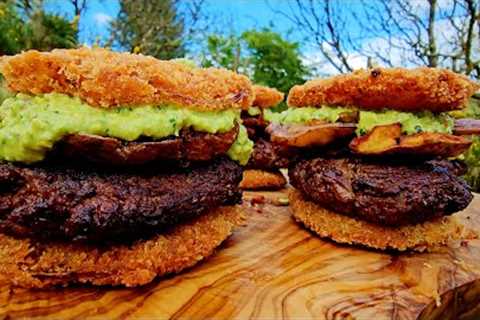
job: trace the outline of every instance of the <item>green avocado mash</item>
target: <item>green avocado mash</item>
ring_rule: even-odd
[[[309,107],[293,108],[289,108],[281,112],[274,112],[269,109],[264,111],[264,117],[266,121],[277,123],[285,124],[289,124],[302,123],[312,120],[324,120],[332,123],[337,121],[340,115],[345,112],[350,112],[354,109],[350,108],[338,107],[322,106],[321,108]]]
[[[425,111],[416,113],[402,112],[390,110],[385,110],[381,111],[361,111],[359,115],[359,120],[357,130],[357,134],[365,134],[376,126],[396,123],[400,123],[402,127],[402,132],[408,134],[413,134],[421,132],[452,133],[454,122],[452,118],[446,114],[440,114],[436,115],[431,112]]]
[[[366,133],[378,125],[383,125],[397,123],[402,124],[402,131],[407,134],[411,134],[421,132],[428,132],[451,133],[453,129],[453,119],[446,113],[436,115],[430,112],[409,113],[390,110],[370,111],[359,111],[359,120],[357,126],[357,134],[361,135]],[[294,108],[290,108],[280,113],[273,112],[268,109],[264,111],[264,117],[267,121],[276,123],[287,124],[304,123],[313,120],[324,120],[332,123],[337,121],[342,113],[349,112],[358,109],[354,108],[323,106],[320,108],[308,107]]]
[[[238,161],[241,165],[246,165],[249,159],[250,155],[253,150],[254,142],[249,139],[247,131],[245,127],[241,124],[237,138],[228,151],[227,155],[231,158]]]
[[[128,141],[132,141],[144,136],[159,139],[172,135],[177,135],[182,128],[190,127],[197,131],[212,133],[222,133],[231,130],[240,118],[240,110],[231,110],[201,112],[169,105],[159,106],[124,107],[112,109],[105,109],[92,107],[78,99],[61,94],[52,93],[38,96],[19,94],[15,97],[6,99],[0,107],[0,160],[15,161],[30,163],[44,159],[46,152],[52,148],[54,144],[68,134],[81,133],[112,137]],[[245,165],[254,146],[245,135],[245,128],[241,127],[240,134],[227,154],[233,159]]]
[[[251,106],[247,111],[247,113],[251,116],[256,116],[261,114],[262,113],[260,108],[259,107],[255,107]]]

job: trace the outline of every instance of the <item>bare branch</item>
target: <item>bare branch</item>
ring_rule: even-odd
[[[453,0],[446,2],[435,0],[388,0],[361,0],[361,6],[349,7],[341,0],[311,0],[305,1],[295,0],[288,10],[283,10],[270,6],[273,11],[295,24],[297,30],[307,39],[309,45],[314,47],[323,59],[325,64],[339,72],[346,72],[354,69],[353,58],[362,58],[374,64],[378,61],[381,65],[392,66],[400,65],[409,66],[418,66],[443,67],[475,77],[480,77],[478,61],[480,57],[480,5],[477,0]]]

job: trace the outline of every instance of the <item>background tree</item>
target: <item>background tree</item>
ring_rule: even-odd
[[[132,52],[139,52],[157,57],[161,59],[170,59],[184,56],[186,52],[185,47],[186,43],[196,29],[201,30],[200,23],[204,17],[202,9],[203,0],[182,1],[178,0],[120,0],[120,11],[118,17],[111,23],[112,41],[113,45]]]
[[[25,32],[24,28],[25,24],[20,17],[17,12],[13,2],[11,1],[6,1],[4,2],[0,2],[0,55],[11,55],[21,51],[25,46],[25,38],[24,34]]]
[[[246,57],[242,57],[242,38],[235,36],[228,36],[210,35],[207,39],[207,43],[206,52],[203,53],[202,66],[207,67],[222,67],[234,71],[234,72],[247,74],[248,60]]]
[[[71,22],[60,16],[47,13],[42,10],[36,10],[32,15],[27,23],[25,30],[25,41],[26,49],[35,49],[43,51],[48,51],[57,48],[72,48],[77,47],[78,43],[77,34],[78,33],[76,23],[75,21]]]
[[[68,20],[58,15],[47,13],[44,10],[42,1],[30,1],[26,0],[20,1],[4,1],[0,1],[0,55],[7,54],[14,54],[24,50],[32,49],[43,50],[51,50],[55,48],[71,48],[78,46],[76,23]]]
[[[295,84],[303,83],[308,75],[308,71],[301,60],[298,44],[284,39],[277,33],[267,29],[261,31],[251,30],[245,32],[240,36],[233,36],[223,37],[216,35],[212,35],[208,38],[206,52],[204,52],[202,66],[214,66],[227,68],[240,73],[246,74],[256,83],[265,85],[279,89],[280,91],[287,92]]]
[[[424,65],[434,67],[444,67],[476,78],[480,78],[480,5],[478,0],[453,0],[449,1],[429,0],[393,0],[389,1],[375,0],[350,1],[347,6],[343,0],[294,0],[288,10],[280,11],[272,7],[274,11],[293,22],[307,39],[307,43],[313,46],[321,55],[326,63],[330,64],[337,72],[353,71],[358,64],[359,59],[365,63],[374,61],[382,65],[389,66],[397,65],[412,66]]]
[[[87,9],[87,0],[69,0],[74,10],[74,16],[76,17],[80,17],[84,11],[85,12]]]
[[[252,66],[252,78],[255,83],[262,84],[276,88],[283,92],[287,92],[293,86],[297,84],[303,83],[308,75],[308,70],[303,64],[300,55],[298,43],[285,40],[277,33],[267,30],[259,31],[251,30],[242,34],[242,39],[245,41],[250,53],[249,61]]]

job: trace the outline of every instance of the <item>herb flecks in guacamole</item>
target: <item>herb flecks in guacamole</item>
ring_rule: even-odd
[[[312,107],[290,108],[279,113],[274,112],[268,109],[264,111],[264,117],[266,121],[277,123],[285,124],[289,124],[304,123],[313,120],[322,120],[327,121],[332,123],[337,121],[342,113],[351,112],[355,109],[350,108],[323,106],[318,108]]]
[[[290,108],[280,113],[275,113],[267,109],[264,113],[264,117],[267,121],[276,123],[285,124],[305,123],[312,120],[323,120],[332,123],[337,122],[341,114],[351,112],[355,110],[359,111],[359,120],[357,126],[357,134],[360,135],[367,133],[376,126],[397,123],[401,123],[403,133],[408,134],[412,134],[420,132],[452,133],[454,123],[452,118],[447,113],[435,114],[426,111],[416,113],[402,112],[391,110],[367,111],[354,108],[327,106],[321,107],[308,107]]]
[[[177,135],[182,128],[190,127],[197,131],[212,133],[222,133],[231,130],[239,120],[240,110],[230,110],[203,112],[168,105],[157,106],[124,107],[112,109],[96,108],[84,103],[79,99],[60,94],[52,93],[39,96],[31,96],[20,94],[15,97],[6,99],[0,108],[0,159],[28,163],[36,162],[44,159],[46,153],[64,136],[70,134],[81,133],[112,137],[128,141],[133,141],[143,136],[159,139],[172,135]],[[228,154],[233,159],[243,164],[247,162],[252,149],[240,134]]]
[[[403,112],[388,110],[381,111],[361,111],[359,115],[359,120],[357,128],[357,134],[364,134],[368,132],[378,125],[386,125],[396,123],[400,123],[402,127],[402,132],[406,134],[413,134],[423,132],[448,133],[452,133],[454,123],[452,118],[446,114],[438,114],[436,115],[427,111],[415,113]]]

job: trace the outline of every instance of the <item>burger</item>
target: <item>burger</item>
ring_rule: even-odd
[[[251,84],[247,78],[225,70],[196,68],[177,61],[163,61],[147,56],[111,52],[107,50],[82,48],[47,52],[28,51],[15,56],[3,57],[0,63],[0,70],[14,95],[3,102],[0,109],[0,276],[3,282],[24,287],[64,286],[74,283],[133,286],[146,284],[158,276],[183,270],[210,256],[242,220],[242,213],[236,206],[241,200],[242,165],[246,164],[253,146],[240,119],[241,110],[251,105],[254,96]]]
[[[446,70],[431,68],[406,69],[400,68],[376,68],[307,82],[291,89],[287,102],[291,108],[281,113],[267,129],[273,143],[302,150],[300,159],[289,165],[290,184],[294,187],[289,195],[292,214],[295,219],[319,235],[340,243],[354,244],[382,250],[425,250],[453,239],[464,237],[467,233],[453,214],[467,207],[473,198],[469,188],[459,176],[465,172],[463,163],[451,160],[468,149],[472,142],[467,135],[480,132],[478,123],[467,119],[454,120],[449,113],[463,108],[471,95],[479,88],[478,84],[461,75]]]
[[[247,129],[249,138],[254,141],[254,150],[252,155],[243,174],[243,179],[240,185],[242,189],[255,190],[275,190],[283,188],[286,184],[286,179],[279,169],[284,168],[288,166],[288,158],[281,148],[277,148],[273,147],[269,140],[269,135],[264,131],[268,123],[266,118],[272,113],[272,109],[284,100],[284,94],[273,88],[257,85],[253,86],[255,97],[253,104],[248,110],[242,111],[241,117],[243,123]]]

